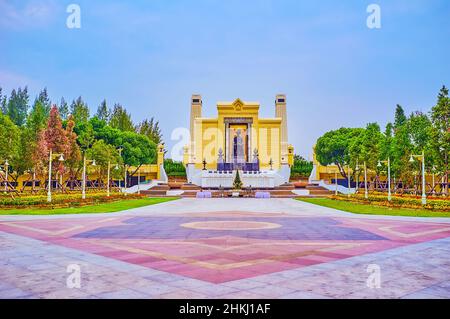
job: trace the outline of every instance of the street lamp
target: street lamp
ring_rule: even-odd
[[[391,193],[391,183],[390,166],[390,157],[388,157],[387,161],[380,161],[379,159],[377,167],[382,167],[382,163],[385,164],[387,164],[388,168],[388,201],[391,201],[392,198]]]
[[[421,155],[417,155],[411,154],[409,161],[410,163],[414,163],[414,158],[422,162],[422,205],[426,205],[427,201],[426,193],[425,186],[426,188],[425,173],[425,159],[424,152],[423,150]]]
[[[139,196],[140,194],[140,166],[138,169],[138,180],[137,187],[138,191],[137,192]]]
[[[118,164],[112,164],[110,163],[112,162],[108,161],[107,179],[107,197],[110,197],[110,173],[111,165],[115,165],[115,170],[118,170],[119,168]],[[120,184],[120,181],[119,182]]]
[[[49,155],[49,159],[48,178],[48,187],[47,198],[47,202],[51,202],[52,201],[51,186],[51,180],[52,164],[53,158],[59,157],[58,160],[59,162],[63,162],[64,160],[63,154],[62,153],[58,154],[54,154],[53,155],[52,150],[50,150]]]
[[[432,195],[435,196],[435,176],[436,168],[433,164],[432,171]]]
[[[351,195],[350,196],[351,182],[350,170],[350,166],[348,163],[347,167],[347,171],[348,183],[348,192],[347,196],[350,197]]]
[[[338,184],[337,179],[338,175],[337,174],[337,170],[335,170],[335,194],[337,197],[338,193]]]
[[[5,174],[5,192],[7,192],[8,180],[8,169],[9,165],[8,160],[5,160],[4,164]]]
[[[92,166],[96,166],[95,158],[94,160],[88,160],[87,161],[86,156],[84,153],[83,158],[83,165],[82,182],[82,199],[85,199],[86,197],[86,164],[88,163],[92,163]]]
[[[367,168],[365,160],[364,163],[364,179],[365,195],[365,199],[368,199],[368,195],[367,178]]]
[[[358,160],[357,158],[356,162],[355,171],[356,181],[355,194],[358,193],[359,193],[359,169],[360,171]]]

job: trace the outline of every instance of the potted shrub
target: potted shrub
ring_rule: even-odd
[[[232,196],[235,197],[239,197],[240,193],[239,191],[242,189],[243,184],[240,178],[239,171],[238,169],[236,172],[236,175],[233,182],[233,189]]]

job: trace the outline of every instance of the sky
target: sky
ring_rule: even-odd
[[[238,99],[261,102],[260,117],[274,117],[274,100],[277,93],[287,94],[289,142],[294,145],[296,153],[310,159],[315,141],[325,132],[342,127],[361,127],[370,122],[378,122],[383,128],[388,121],[392,121],[395,105],[400,103],[408,113],[415,111],[429,112],[442,85],[450,86],[450,0],[354,0],[350,1],[250,0],[185,0],[135,0],[131,1],[105,0],[68,1],[46,0],[0,0],[0,86],[7,95],[13,88],[28,86],[32,100],[46,86],[53,102],[59,102],[62,96],[69,102],[81,95],[94,113],[104,97],[110,106],[117,102],[125,106],[136,123],[151,116],[159,120],[166,146],[170,149],[177,141],[171,141],[171,132],[177,127],[189,127],[190,96],[196,92],[203,96],[203,112],[205,116],[215,116],[217,101],[232,101]],[[381,28],[369,29],[366,22],[369,15],[366,8],[371,4],[380,5]],[[66,22],[70,14],[65,11],[71,3],[80,6],[81,28],[68,28]]]

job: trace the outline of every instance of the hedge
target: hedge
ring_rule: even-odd
[[[332,196],[332,199],[341,200],[360,203],[365,204],[373,204],[381,206],[385,206],[403,208],[421,209],[425,209],[443,211],[450,211],[450,200],[441,198],[433,197],[427,197],[427,205],[422,205],[421,197],[417,196],[403,196],[393,195],[391,201],[389,202],[386,194],[382,195],[374,194],[370,194],[367,200],[364,196],[364,194],[356,194],[349,197],[346,195],[342,195]]]
[[[125,195],[120,193],[111,194],[108,198],[105,193],[95,193],[93,194],[86,194],[86,199],[82,199],[80,194],[53,194],[51,203],[47,202],[47,196],[39,195],[12,198],[8,196],[0,196],[0,208],[25,208],[34,207],[45,208],[74,207],[110,202],[127,199],[136,199],[145,197],[145,195],[129,194]]]

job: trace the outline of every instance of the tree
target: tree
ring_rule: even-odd
[[[51,102],[48,96],[47,89],[48,88],[44,88],[39,94],[35,101],[35,103],[38,101],[43,105],[47,116],[49,115],[51,107]]]
[[[46,111],[46,108],[40,100],[36,100],[27,118],[26,125],[21,130],[21,141],[19,153],[20,160],[16,168],[15,166],[18,177],[28,170],[32,169],[39,172],[41,170],[40,161],[36,161],[36,159],[41,157],[41,154],[36,154],[38,145],[38,141],[41,133],[46,127],[48,119],[48,115]]]
[[[70,115],[67,122],[66,133],[67,141],[66,160],[65,162],[67,167],[69,168],[70,174],[73,177],[75,174],[75,170],[80,163],[81,157],[81,153],[80,148],[77,142],[77,135],[74,131],[75,123],[74,119],[72,115]]]
[[[56,104],[51,109],[46,129],[41,132],[38,139],[36,154],[37,157],[36,160],[42,163],[48,159],[48,155],[51,150],[55,154],[60,153],[65,155],[66,158],[69,150],[67,134],[63,127],[61,119]],[[53,166],[57,168],[60,173],[63,173],[64,169],[64,163],[58,162]]]
[[[139,167],[144,164],[151,164],[156,162],[156,144],[147,137],[134,132],[120,130],[107,125],[104,121],[101,121],[95,117],[89,121],[94,131],[94,137],[98,140],[103,140],[108,144],[113,145],[116,149],[121,148],[123,161],[125,165]],[[137,170],[130,175],[134,175],[137,171]]]
[[[70,111],[74,118],[75,124],[88,122],[90,115],[89,109],[86,103],[83,101],[81,96],[72,102],[72,103],[70,107]]]
[[[361,146],[361,152],[359,158],[359,163],[366,162],[367,167],[376,168],[377,164],[380,159],[380,143],[383,138],[382,134],[380,130],[380,126],[376,123],[369,123],[364,131],[355,139]]]
[[[393,158],[393,125],[392,123],[388,123],[385,128],[385,130],[382,139],[380,143],[380,158],[382,159]]]
[[[0,89],[0,112],[3,114],[7,114],[7,110],[6,105],[7,98],[6,95],[3,95],[1,86]]]
[[[58,110],[62,119],[63,120],[67,120],[69,116],[69,108],[68,103],[65,101],[64,97],[62,97],[59,105]]]
[[[153,116],[150,120],[146,119],[139,124],[137,130],[138,133],[146,136],[150,138],[150,140],[151,140],[157,144],[160,144],[162,141],[162,136],[161,131],[159,127],[159,122],[154,120]]]
[[[291,175],[293,178],[297,177],[308,177],[310,174],[313,168],[313,163],[310,161],[308,161],[301,156],[296,154],[294,156],[294,162],[292,167],[291,168]]]
[[[11,163],[13,167],[19,157],[18,154],[20,142],[20,132],[19,128],[15,125],[7,115],[0,114],[0,160],[7,160]]]
[[[407,122],[411,143],[413,147],[413,152],[418,154],[424,150],[428,153],[431,138],[431,134],[432,124],[430,120],[426,114],[419,112],[415,112],[410,115]]]
[[[118,104],[115,104],[110,118],[109,125],[114,128],[124,131],[134,132],[135,128],[133,123],[131,119],[131,116],[122,105]]]
[[[108,122],[109,120],[110,115],[110,111],[107,106],[106,100],[103,100],[101,104],[99,106],[97,110],[96,117],[97,115],[98,119]]]
[[[240,190],[242,188],[243,184],[240,178],[239,171],[236,171],[236,175],[234,180],[233,183],[233,188],[236,190]]]
[[[344,166],[350,162],[350,146],[354,143],[354,139],[359,137],[359,135],[365,130],[360,128],[340,128],[340,129],[328,132],[318,139],[315,148],[316,159],[323,165],[336,164],[341,175],[345,178],[348,178]]]
[[[438,95],[438,100],[436,105],[432,107],[431,114],[432,127],[431,130],[431,144],[434,156],[436,159],[439,169],[444,172],[446,184],[446,193],[448,193],[449,168],[450,146],[450,105],[449,90],[443,85]]]
[[[391,171],[393,175],[399,177],[404,180],[406,180],[412,176],[411,171],[412,173],[413,167],[409,161],[413,148],[410,137],[409,127],[407,124],[407,119],[405,119],[404,110],[398,104],[395,112],[394,133],[392,144],[392,150]]]
[[[168,158],[169,159],[164,159],[164,168],[168,176],[180,177],[181,176],[185,177],[186,175],[186,171],[185,167],[182,162],[173,161],[172,159]]]
[[[108,144],[103,140],[96,140],[92,146],[87,152],[88,157],[96,160],[96,164],[99,168],[100,175],[103,176],[107,168],[108,163],[112,165],[115,164],[119,165],[123,163],[120,155],[117,149],[112,145]],[[113,173],[118,173],[114,171]]]
[[[404,111],[401,105],[397,104],[396,107],[395,113],[394,128],[396,128],[396,129],[406,124],[407,119]]]
[[[29,99],[27,86],[23,90],[20,88],[16,91],[14,88],[6,106],[4,114],[7,114],[14,123],[18,126],[22,126],[25,122],[27,116]]]

